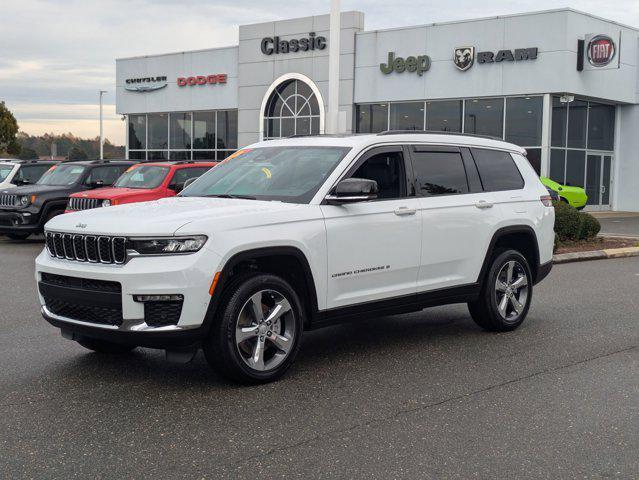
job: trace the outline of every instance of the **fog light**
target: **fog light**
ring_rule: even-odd
[[[178,301],[182,301],[184,297],[180,294],[168,294],[166,295],[134,295],[133,297],[134,301],[143,303],[146,302],[161,302]]]

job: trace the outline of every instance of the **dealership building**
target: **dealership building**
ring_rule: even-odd
[[[570,9],[566,9],[371,31],[365,30],[363,12],[342,12],[339,47],[339,131],[365,133],[394,129],[461,132],[499,137],[526,148],[531,165],[541,174],[568,185],[584,186],[589,196],[588,209],[639,211],[639,30]],[[183,52],[117,59],[116,111],[127,120],[127,156],[132,159],[223,159],[233,150],[263,139],[323,133],[327,122],[330,35],[328,15],[239,26],[239,45]]]

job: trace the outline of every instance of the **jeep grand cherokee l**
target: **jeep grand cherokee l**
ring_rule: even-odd
[[[143,163],[130,167],[111,187],[75,193],[70,196],[67,208],[67,212],[138,202],[149,201],[174,196],[184,188],[184,184],[191,179],[195,179],[217,164],[215,162],[176,161],[178,162],[163,162]]]
[[[52,166],[35,184],[22,186],[0,191],[0,233],[14,239],[25,239],[32,234],[42,232],[45,223],[54,217],[64,212],[70,194],[77,192],[110,185],[128,168],[137,162],[131,161],[97,160],[93,161],[71,161]]]
[[[444,134],[386,132],[378,135],[293,138],[258,143],[239,151],[192,183],[177,197],[68,214],[53,219],[46,225],[46,248],[36,259],[36,276],[44,318],[62,331],[63,336],[97,352],[122,352],[141,346],[167,349],[167,356],[189,360],[201,346],[209,363],[222,374],[241,382],[266,382],[281,376],[296,358],[303,332],[339,321],[418,310],[435,305],[465,302],[475,323],[489,331],[508,331],[517,328],[525,319],[532,300],[533,286],[549,273],[552,261],[554,212],[546,190],[525,157],[525,150],[512,144],[482,138]]]

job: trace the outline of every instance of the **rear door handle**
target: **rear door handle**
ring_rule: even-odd
[[[486,200],[479,200],[475,205],[477,208],[482,209],[492,208],[493,207],[493,203],[485,201]]]
[[[404,207],[399,207],[394,210],[395,215],[401,216],[408,215],[413,215],[416,213],[416,209],[414,209],[403,206]]]

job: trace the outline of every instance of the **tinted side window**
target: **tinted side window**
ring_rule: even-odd
[[[524,181],[510,153],[496,150],[480,149],[472,149],[472,154],[474,159],[485,191],[499,191],[520,189],[524,187]]]
[[[109,186],[113,184],[119,177],[128,167],[128,164],[123,166],[102,166],[94,168],[90,173],[86,181],[87,184],[91,184],[98,181],[102,181],[105,186]]]
[[[52,165],[27,165],[21,166],[15,178],[19,180],[27,180],[31,184],[36,183],[40,178]]]
[[[432,151],[413,151],[413,164],[418,188],[422,195],[427,195],[431,196],[436,195],[461,194],[469,192],[467,178],[462,157],[460,152]]]
[[[379,191],[377,199],[391,199],[404,197],[405,176],[404,172],[403,157],[400,152],[388,152],[386,153],[378,153],[365,160],[350,177],[374,180],[377,182]]]
[[[176,171],[170,183],[170,186],[183,186],[187,179],[196,178],[208,171],[210,167],[201,167],[196,168],[195,167],[191,168],[183,168]]]

